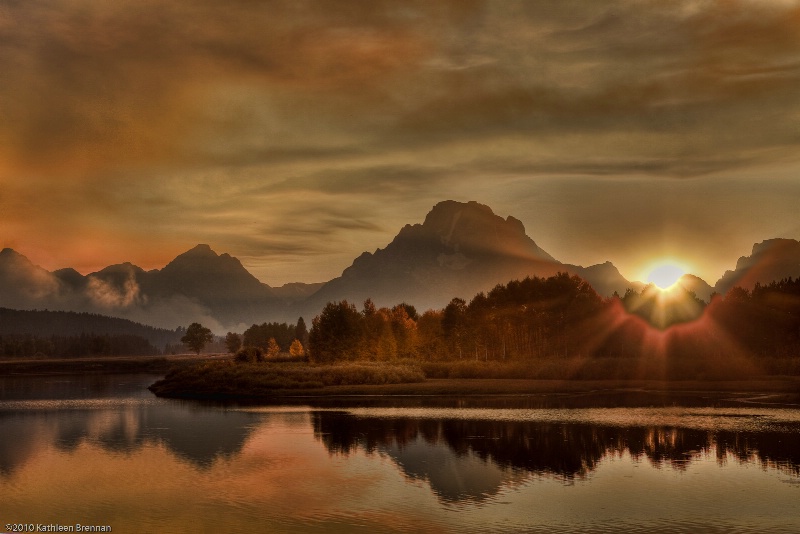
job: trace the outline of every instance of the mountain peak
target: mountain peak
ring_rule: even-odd
[[[197,296],[199,301],[204,302],[237,299],[248,301],[272,296],[270,288],[256,279],[252,274],[248,272],[238,259],[228,254],[217,255],[208,244],[200,244],[180,255],[159,271],[159,278],[162,283],[188,296]]]
[[[710,301],[710,297],[714,290],[706,281],[699,277],[689,273],[685,273],[678,280],[678,284],[686,290],[689,291],[694,292],[697,297],[707,302]]]
[[[0,261],[10,266],[21,266],[23,265],[32,268],[34,267],[33,263],[25,256],[21,254],[10,248],[4,248],[0,253]]]
[[[747,289],[752,289],[756,283],[767,283],[789,277],[796,277],[800,271],[800,242],[794,239],[776,238],[762,241],[753,245],[751,256],[740,256],[734,271],[726,271],[722,277],[716,282],[715,289],[720,293],[724,293],[732,287],[737,285]]]
[[[556,273],[560,264],[540,248],[526,233],[521,221],[513,217],[504,218],[495,214],[491,208],[475,201],[465,202],[447,200],[435,204],[421,224],[405,225],[387,246],[372,253],[365,252],[353,261],[340,277],[329,282],[314,294],[315,303],[344,298],[357,302],[369,297],[379,305],[387,305],[393,302],[410,301],[422,309],[442,307],[454,296],[469,297],[480,291],[487,291],[497,284],[531,275],[550,275]]]
[[[6,257],[11,258],[22,257],[22,255],[14,250],[10,248],[6,247],[7,248],[3,248],[0,252],[0,257]]]
[[[427,215],[423,223],[423,227],[433,230],[441,235],[451,233],[462,217],[474,219],[480,219],[486,221],[494,218],[501,219],[487,206],[474,201],[464,203],[452,200],[446,200],[436,204]]]
[[[219,257],[211,248],[208,244],[199,244],[194,247],[186,252],[178,256],[205,257]]]
[[[552,257],[540,248],[535,243],[525,232],[525,227],[521,221],[511,216],[504,218],[495,214],[490,207],[474,201],[462,202],[447,200],[436,204],[427,215],[421,227],[427,233],[436,235],[444,246],[456,252],[482,254],[487,253],[529,258],[538,260],[553,261]]]

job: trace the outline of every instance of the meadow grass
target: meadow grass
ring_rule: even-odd
[[[376,385],[410,383],[425,381],[425,376],[418,367],[406,364],[388,364],[365,362],[350,362],[331,365],[313,365],[305,363],[273,363],[269,362],[247,363],[228,361],[202,363],[194,366],[173,369],[161,380],[149,387],[158,396],[262,397],[288,391],[320,389],[329,386],[354,385]]]
[[[573,383],[574,387],[581,388],[594,381],[612,382],[617,385],[645,381],[661,381],[665,382],[690,381],[708,382],[723,381],[745,383],[766,378],[771,375],[800,376],[800,359],[766,359],[754,360],[730,358],[723,364],[703,360],[652,358],[584,358],[575,356],[501,362],[468,360],[434,361],[402,360],[391,362],[350,361],[317,366],[303,361],[275,362],[212,361],[174,368],[150,388],[156,395],[168,397],[240,399],[303,395],[376,394],[428,394],[461,392],[471,394],[485,392],[502,393],[504,380],[511,389],[540,389],[543,381]],[[524,381],[541,383],[537,386],[513,384]]]
[[[732,358],[722,364],[701,360],[653,358],[587,357],[576,356],[572,357],[555,357],[501,362],[497,361],[463,360],[418,362],[420,367],[428,379],[518,379],[541,380],[737,380],[768,374],[778,374],[797,375],[800,368],[797,364],[779,360],[758,362],[748,360]]]

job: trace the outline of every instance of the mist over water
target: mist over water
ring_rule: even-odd
[[[679,402],[674,406],[610,408],[521,405],[490,408],[450,405],[394,407],[222,406],[157,399],[144,389],[157,377],[138,375],[0,378],[0,498],[3,522],[109,524],[118,532],[224,532],[268,531],[287,532],[368,530],[372,531],[487,532],[517,530],[571,532],[663,531],[678,532],[790,532],[800,528],[800,410],[790,407],[761,407]]]

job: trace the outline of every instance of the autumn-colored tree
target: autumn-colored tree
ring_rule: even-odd
[[[270,359],[276,359],[280,353],[280,347],[274,338],[270,338],[267,344],[266,356]]]
[[[305,350],[300,340],[296,339],[292,342],[289,351],[290,355],[294,357],[301,357],[305,355]]]
[[[444,333],[442,327],[442,321],[443,311],[428,310],[422,315],[417,323],[418,340],[417,345],[418,354],[421,358],[430,360],[446,358],[447,354],[444,342]]]

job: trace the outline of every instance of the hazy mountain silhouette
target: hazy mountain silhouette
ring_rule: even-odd
[[[688,291],[694,292],[697,297],[706,302],[710,300],[711,295],[714,291],[714,288],[701,278],[691,274],[684,274],[678,281],[679,285]]]
[[[274,295],[290,302],[297,301],[301,301],[309,297],[318,291],[322,287],[326,284],[324,282],[316,283],[308,283],[294,282],[271,288]]]
[[[644,284],[626,280],[611,262],[585,267],[560,263],[528,236],[522,223],[513,217],[499,217],[487,206],[474,202],[463,203],[450,200],[436,204],[421,224],[406,225],[385,248],[363,253],[338,277],[324,284],[291,283],[274,289],[253,277],[235,257],[214,252],[208,245],[200,245],[180,255],[162,269],[146,271],[130,263],[116,264],[85,276],[70,268],[50,272],[30,262],[26,257],[8,248],[0,251],[0,306],[17,309],[48,309],[99,313],[172,329],[198,320],[220,333],[229,330],[242,330],[251,324],[272,321],[294,322],[301,315],[309,322],[328,302],[346,299],[358,305],[369,297],[379,306],[408,302],[420,310],[443,308],[454,296],[470,300],[476,293],[492,289],[495,285],[530,276],[548,277],[563,271],[585,278],[602,296],[623,295],[628,287],[640,291]],[[726,272],[714,288],[695,276],[685,274],[680,283],[705,301],[713,291],[723,293],[735,284],[746,287],[800,275],[800,242],[789,239],[773,239],[755,245],[751,256],[740,258],[735,270]]]
[[[31,302],[35,302],[43,299],[50,295],[58,294],[60,290],[60,283],[58,278],[54,277],[51,273],[29,261],[26,257],[9,248],[5,248],[0,253],[0,297],[2,301],[0,305],[11,308],[28,308]]]
[[[279,303],[269,286],[262,283],[245,269],[238,259],[226,254],[218,255],[207,245],[199,245],[189,251],[180,255],[161,270],[147,273],[146,282],[143,288],[148,294],[160,295],[168,297],[176,293],[196,301],[210,310],[212,316],[224,324],[248,323],[252,318],[264,313],[264,307],[278,307]]]
[[[534,242],[525,232],[523,224],[513,217],[503,218],[494,214],[489,207],[474,202],[464,203],[445,201],[433,207],[422,224],[406,225],[387,246],[372,253],[364,252],[337,278],[330,281],[311,297],[311,303],[320,309],[327,301],[346,299],[357,304],[370,297],[378,305],[389,305],[404,301],[411,303],[421,310],[443,307],[453,297],[471,298],[476,292],[489,290],[497,283],[534,274],[545,276],[555,274],[561,265]]]
[[[541,248],[528,236],[522,223],[513,217],[503,218],[493,213],[489,207],[475,202],[444,201],[434,206],[422,224],[406,225],[386,247],[360,256],[340,276],[324,284],[287,284],[279,288],[271,288],[251,275],[237,259],[227,254],[218,255],[207,245],[200,245],[180,255],[162,269],[146,271],[130,263],[114,265],[84,276],[73,269],[62,269],[51,273],[34,265],[23,256],[8,248],[0,258],[0,306],[23,309],[42,308],[93,312],[122,317],[149,324],[171,328],[198,320],[219,331],[271,320],[294,321],[299,315],[312,319],[328,301],[348,300],[359,304],[369,297],[379,305],[391,305],[404,301],[412,304],[422,311],[429,308],[443,308],[454,296],[470,299],[479,291],[488,291],[497,284],[534,275],[545,277],[564,271],[583,277],[604,296],[638,286],[627,281],[610,262],[588,267],[562,264]]]
[[[239,260],[227,254],[218,255],[207,245],[200,245],[180,255],[161,270],[146,271],[130,263],[114,265],[84,276],[73,269],[61,269],[51,273],[33,264],[23,256],[10,249],[0,252],[0,306],[17,309],[42,309],[90,312],[125,318],[148,324],[173,328],[199,320],[218,330],[251,324],[255,319],[282,312],[286,305],[271,290],[269,286],[260,282],[242,266]]]
[[[795,278],[800,277],[800,242],[792,239],[770,239],[754,245],[750,256],[740,257],[733,271],[726,271],[722,277],[716,282],[715,289],[718,293],[724,293],[734,286],[738,286],[750,290],[758,283],[763,285],[786,278]]]
[[[562,271],[577,275],[588,281],[601,295],[609,296],[615,292],[622,294],[630,287],[639,289],[643,284],[626,280],[611,262],[585,267],[561,263],[541,248],[527,235],[523,223],[511,216],[504,219],[496,214],[487,206],[474,202],[445,201],[435,205],[423,223],[405,226],[386,248],[363,254],[337,278],[329,282],[309,300],[318,309],[329,301],[346,299],[357,304],[370,297],[377,305],[390,305],[405,301],[415,305],[418,310],[443,308],[454,296],[470,300],[478,292],[491,290],[495,285],[528,276],[548,277]]]
[[[603,296],[610,296],[615,292],[622,296],[629,287],[639,291],[646,285],[641,282],[629,281],[623,277],[616,267],[609,260],[608,262],[587,267],[576,266],[567,264],[563,265],[562,270],[578,276],[589,282],[598,293]]]

